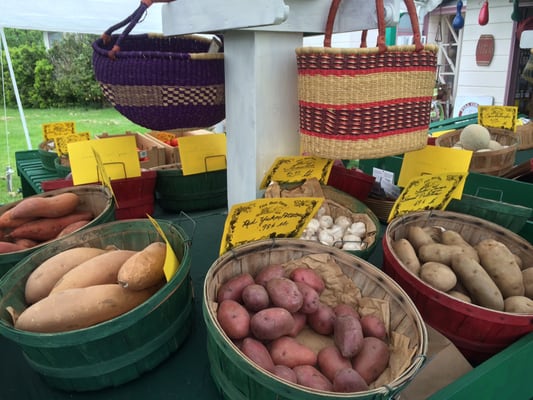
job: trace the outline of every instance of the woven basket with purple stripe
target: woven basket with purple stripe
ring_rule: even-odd
[[[205,128],[211,126],[225,119],[224,68],[224,55],[221,47],[213,52],[213,42],[219,39],[196,35],[168,36],[148,34],[128,35],[148,6],[142,2],[140,7],[129,17],[111,28],[93,43],[93,70],[105,96],[118,111],[131,121],[146,128],[159,131],[172,129]],[[121,35],[111,35],[112,31],[128,23],[130,24]]]

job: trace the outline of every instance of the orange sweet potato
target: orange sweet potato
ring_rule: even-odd
[[[15,328],[27,331],[49,333],[71,331],[91,326],[118,316],[138,306],[150,297],[159,287],[155,287],[140,291],[131,291],[123,288],[117,284],[108,284],[106,285],[97,285],[84,288],[75,288],[62,291],[46,297],[29,307],[21,313],[15,324]]]
[[[92,221],[88,219],[86,220],[80,220],[72,223],[65,227],[57,236],[57,238],[59,238],[74,232],[90,223]]]
[[[27,222],[34,220],[36,218],[16,218],[18,219],[13,218],[12,209],[13,208],[10,208],[0,215],[0,227],[1,229],[12,228],[10,229],[15,228]]]
[[[81,211],[55,218],[41,218],[31,221],[25,223],[12,230],[9,235],[12,238],[25,238],[35,240],[41,242],[47,241],[56,238],[61,231],[67,226],[79,220],[89,220],[93,218],[92,212],[88,211]]]
[[[156,284],[162,281],[165,277],[163,268],[166,256],[166,244],[162,242],[153,242],[140,251],[135,254],[124,262],[118,272],[117,279],[122,286],[131,290],[143,290]]]
[[[103,284],[117,283],[117,279],[118,271],[126,260],[133,256],[138,251],[128,250],[112,250],[91,258],[83,262],[67,272],[59,279],[52,289],[50,293],[51,294],[68,289],[85,287]]]
[[[55,218],[64,216],[73,213],[80,202],[80,197],[75,193],[69,192],[62,193],[50,196],[33,196],[25,198],[17,203],[11,210],[11,217],[14,219],[29,218]]]
[[[23,245],[7,241],[0,241],[0,254],[10,253],[27,249],[28,248],[23,246]]]

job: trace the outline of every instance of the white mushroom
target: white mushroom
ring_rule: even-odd
[[[333,237],[329,232],[325,230],[321,230],[318,234],[318,239],[320,242],[321,243],[330,246],[332,246],[334,241]]]

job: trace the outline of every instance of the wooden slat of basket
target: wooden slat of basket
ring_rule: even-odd
[[[518,150],[523,150],[533,148],[533,123],[529,123],[518,127],[517,125],[516,132],[519,138]]]

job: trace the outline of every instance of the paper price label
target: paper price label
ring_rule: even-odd
[[[149,215],[147,214],[148,218],[154,226],[157,231],[164,241],[166,245],[166,254],[163,268],[165,276],[167,282],[172,278],[179,269],[180,263],[171,246],[164,232],[157,221]]]
[[[327,184],[334,160],[327,159],[309,156],[295,156],[293,157],[278,157],[265,175],[260,186],[261,189],[264,189],[273,181],[280,183],[296,183],[304,181],[311,178],[316,178],[323,184]]]
[[[70,143],[90,140],[89,133],[87,132],[82,133],[74,134],[70,134],[62,136],[57,136],[53,138],[59,156],[68,154],[68,144]]]
[[[514,106],[478,106],[478,123],[487,128],[497,128],[510,130],[514,132],[516,131],[516,127],[518,115],[518,107]]]
[[[47,123],[42,125],[42,130],[45,141],[48,140],[54,139],[55,137],[68,135],[75,134],[75,122],[55,122],[53,123]]]

